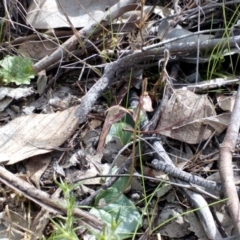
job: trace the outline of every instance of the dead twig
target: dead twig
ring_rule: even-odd
[[[64,203],[64,200],[54,197],[45,192],[41,191],[22,179],[13,174],[4,168],[5,167],[0,166],[0,181],[12,189],[13,189],[17,192],[20,193],[26,197],[50,212],[58,213],[62,213],[66,214],[67,210]],[[72,214],[76,217],[83,219],[82,223],[91,228],[100,230],[101,229],[103,225],[102,221],[99,220],[94,216],[89,213],[78,208],[75,208]]]
[[[44,69],[57,62],[61,59],[68,54],[71,54],[71,51],[77,48],[77,45],[81,39],[82,43],[84,39],[84,38],[97,33],[103,28],[109,24],[115,19],[119,17],[126,12],[138,9],[138,4],[136,4],[136,0],[122,0],[110,8],[103,20],[99,23],[92,24],[85,27],[78,32],[78,37],[76,33],[64,43],[53,53],[48,57],[37,62],[33,67],[34,71],[39,72]]]
[[[129,73],[129,69],[141,68],[145,68],[144,62],[151,60],[151,61],[156,60],[163,57],[166,50],[167,49],[163,47],[158,49],[152,49],[148,51],[144,52],[137,50],[130,54],[113,62],[106,65],[103,76],[96,82],[83,98],[81,103],[76,111],[75,116],[79,118],[79,123],[83,123],[85,120],[87,114],[91,111],[92,107],[105,89],[108,87],[110,87],[116,78],[120,78]],[[227,44],[231,47],[235,47],[236,42],[240,44],[240,36],[235,37],[231,37],[227,40],[226,38],[220,39],[207,40],[200,43],[200,50],[204,50],[208,49],[210,52],[216,45],[223,46],[227,46]],[[195,42],[188,42],[180,44],[175,44],[168,47],[169,52],[172,56],[176,55],[181,56],[196,52],[197,48]]]
[[[200,194],[196,193],[193,192],[183,188],[180,188],[184,193],[187,197],[189,200],[189,204],[190,202],[194,209],[195,208],[199,209],[196,213],[198,216],[208,238],[212,240],[218,240],[223,239],[219,231],[216,226],[212,215],[208,206],[208,204],[205,200]],[[153,142],[153,146],[157,151],[158,159],[162,159],[165,164],[175,167],[172,161],[159,141],[155,141]],[[170,176],[170,180],[181,184],[185,184],[187,183],[180,180]]]
[[[224,193],[226,198],[228,198],[227,203],[230,214],[232,219],[234,223],[235,229],[238,234],[238,237],[240,237],[240,209],[239,200],[236,188],[234,182],[234,177],[232,165],[232,154],[234,151],[238,136],[239,132],[240,123],[239,118],[240,120],[240,87],[239,85],[234,107],[233,110],[230,123],[227,130],[224,140],[220,147],[219,171],[224,189]]]

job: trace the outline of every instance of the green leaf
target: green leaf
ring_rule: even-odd
[[[109,140],[111,140],[113,136],[119,139],[122,145],[121,147],[125,145],[130,142],[132,134],[132,133],[127,131],[123,131],[123,129],[128,129],[132,130],[133,129],[132,126],[124,122],[117,122],[112,125],[109,131],[109,133],[106,140],[106,144]]]
[[[99,208],[92,208],[90,212],[100,218],[106,223],[110,226],[113,219],[115,220],[118,219],[119,221],[115,232],[123,239],[124,239],[130,236],[132,232],[133,232],[142,225],[142,218],[134,204],[124,195],[119,196],[114,202],[113,200],[121,193],[115,188],[112,187],[104,191],[103,190],[99,193],[95,200],[95,205],[93,205]],[[102,203],[104,205],[100,208]]]
[[[30,84],[30,79],[35,77],[34,72],[32,68],[32,63],[30,59],[28,58],[24,58],[17,56],[6,56],[1,62],[0,60],[0,65],[2,68],[0,70],[0,74],[1,80],[5,82],[6,83],[14,83],[18,85],[25,84]]]

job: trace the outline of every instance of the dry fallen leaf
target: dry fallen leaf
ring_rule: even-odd
[[[206,128],[206,125],[199,121],[195,121],[199,119],[217,115],[212,104],[208,99],[207,95],[198,95],[194,93],[187,90],[182,90],[180,89],[175,91],[171,98],[168,101],[161,115],[157,130],[161,134],[172,138],[181,141],[192,144],[198,143],[209,138],[213,131],[213,129]]]
[[[39,60],[45,57],[46,56],[51,55],[57,48],[59,43],[56,43],[52,40],[36,40],[34,41],[27,41],[23,43],[19,46],[19,52],[22,56],[27,57],[29,57],[35,61]]]
[[[96,128],[101,126],[102,122],[101,120],[94,119],[90,121],[89,124],[89,128],[92,130],[96,129]]]
[[[5,97],[9,97],[13,99],[18,99],[29,96],[33,94],[34,94],[34,89],[33,91],[32,87],[26,88],[20,88],[22,87],[17,88],[1,87],[0,90],[0,100],[4,99]]]
[[[4,126],[0,128],[0,161],[9,164],[13,164],[20,161],[28,158],[34,156],[46,153],[51,151],[65,142],[72,134],[78,125],[78,119],[73,116],[78,106],[76,106],[60,112],[58,112],[51,114],[31,114],[33,115],[19,117],[13,120]]]
[[[227,96],[222,94],[217,97],[217,101],[220,108],[225,111],[229,111],[232,112],[236,97],[236,91],[235,94],[232,96]]]
[[[40,189],[40,184],[39,182],[42,175],[48,167],[51,161],[51,157],[50,154],[45,154],[41,156],[35,156],[31,158],[27,161],[24,161],[26,171],[30,176],[30,178],[34,183],[37,188]]]
[[[14,88],[4,87],[0,87],[0,112],[4,111],[9,105],[13,100],[14,99],[20,99],[31,95],[34,94],[34,90],[31,88]]]
[[[14,211],[6,209],[5,210],[4,212],[0,212],[0,222],[1,220],[0,229],[0,239],[4,240],[8,239],[15,240],[22,239],[22,237],[24,234],[24,229],[28,229],[28,223],[26,219],[27,218],[24,218],[23,210],[22,212],[18,211],[18,213],[16,210]]]
[[[206,118],[200,119],[200,121],[206,125],[208,125],[212,127],[216,132],[216,134],[220,134],[226,129],[230,122],[231,114],[232,113],[222,113],[224,114],[219,114],[219,115]]]
[[[99,22],[103,17],[105,13],[105,10],[117,3],[118,3],[118,0],[103,0],[99,1],[93,0],[69,0],[67,1],[63,0],[59,0],[62,6],[74,27],[82,28],[93,23]],[[58,1],[54,0],[36,0],[31,3],[28,11],[27,18],[27,22],[33,27],[39,29],[56,28],[65,27],[69,27],[69,24],[64,14],[58,5]]]
[[[182,214],[184,210],[182,206],[177,204],[169,204],[168,206],[164,207],[159,215],[158,222],[158,224],[161,224],[168,220],[174,216],[176,216],[176,218],[172,219],[173,220],[167,223],[168,224],[163,224],[163,226],[157,231],[160,232],[162,236],[167,236],[170,238],[177,238],[184,237],[190,233],[189,229],[188,231],[189,226],[190,226],[188,221],[187,220],[187,216]]]
[[[196,239],[203,240],[209,240],[209,238],[207,237],[205,232],[196,215],[192,212],[191,212],[187,214],[187,218],[190,225],[190,227],[188,229],[193,232],[194,232],[194,233],[198,238]]]

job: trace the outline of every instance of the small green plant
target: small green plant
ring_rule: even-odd
[[[222,64],[225,60],[224,55],[229,52],[231,51],[231,47],[229,45],[228,41],[231,32],[229,31],[236,22],[238,20],[239,14],[240,4],[236,9],[231,15],[230,19],[228,21],[226,14],[226,7],[224,3],[223,2],[222,9],[223,15],[223,19],[225,30],[222,37],[227,39],[224,46],[221,44],[217,44],[211,53],[207,70],[207,79],[212,79],[213,76],[220,77],[225,77],[229,75],[229,72],[225,75],[221,73],[223,71]],[[233,75],[234,74],[235,74],[236,67],[236,63],[234,66],[233,60],[231,55],[229,53],[229,69]]]
[[[62,189],[64,196],[65,204],[66,210],[67,208],[67,213],[66,217],[60,216],[59,215],[57,220],[50,219],[53,224],[54,230],[48,240],[56,240],[60,239],[69,240],[77,240],[79,239],[75,232],[79,228],[74,228],[74,224],[75,220],[73,215],[73,211],[76,206],[75,201],[75,196],[71,196],[71,191],[77,186],[75,185],[70,186],[66,183],[62,182],[62,179],[61,182],[57,182],[58,186]]]
[[[142,224],[142,220],[141,216],[133,202],[129,200],[126,196],[120,193],[122,189],[126,184],[127,179],[119,178],[117,184],[111,187],[106,190],[101,190],[98,195],[95,199],[94,206],[89,212],[93,214],[101,219],[106,225],[105,230],[98,236],[104,236],[108,235],[108,238],[104,239],[125,239],[130,237]],[[110,238],[109,235],[113,236],[116,238]],[[97,238],[97,240],[105,238]],[[115,186],[119,188],[118,190]]]
[[[130,236],[133,232],[141,226],[142,222],[141,216],[138,211],[136,207],[128,198],[123,195],[115,201],[111,202],[114,197],[119,194],[120,190],[114,187],[122,188],[126,183],[127,179],[121,177],[113,186],[105,191],[103,190],[99,193],[95,200],[95,204],[89,212],[99,217],[105,224],[101,232],[99,233],[90,230],[97,240],[118,240],[123,239]],[[76,203],[75,198],[71,193],[73,189],[75,189],[78,184],[70,185],[61,181],[56,183],[63,192],[65,204],[64,206],[67,210],[66,216],[59,216],[54,219],[50,219],[53,225],[54,230],[48,240],[75,240],[79,239],[76,233],[78,227],[74,227],[75,220],[73,213],[76,207]]]
[[[110,226],[108,224],[104,224],[104,225],[103,229],[101,233],[93,233],[97,240],[121,240],[121,238],[117,232],[117,228],[119,227],[120,222],[118,222],[118,218],[116,219],[112,218]]]
[[[17,85],[26,84],[30,84],[30,79],[36,77],[32,68],[32,62],[29,58],[25,58],[18,56],[11,56],[7,55],[3,60],[0,61],[1,70],[0,68],[0,78],[5,84],[14,83]]]

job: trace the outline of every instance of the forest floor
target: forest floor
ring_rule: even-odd
[[[0,85],[0,239],[85,239],[113,240],[119,239],[207,240],[240,239],[239,188],[239,160],[240,140],[239,131],[240,123],[239,52],[240,36],[239,1],[186,1],[104,0],[100,1],[60,0],[17,0],[0,3],[1,30]]]

